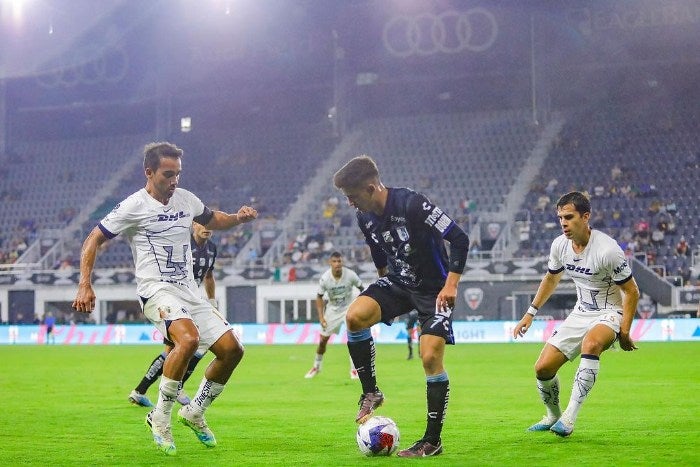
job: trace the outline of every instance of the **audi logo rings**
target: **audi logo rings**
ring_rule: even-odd
[[[482,52],[488,49],[494,44],[499,32],[498,24],[494,15],[487,9],[480,7],[475,7],[462,12],[451,10],[438,14],[424,13],[413,16],[400,15],[392,18],[384,25],[382,38],[384,46],[389,53],[398,57],[408,57],[412,55],[427,56],[439,53],[452,54],[464,51]]]
[[[87,46],[76,51],[71,58],[59,58],[53,63],[48,64],[43,70],[38,71],[36,78],[37,83],[43,87],[48,88],[64,87],[68,88],[82,84],[91,85],[102,83],[118,83],[125,77],[129,68],[129,58],[127,52],[120,46],[109,46],[103,49],[93,46]]]

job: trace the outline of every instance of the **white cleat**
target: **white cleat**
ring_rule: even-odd
[[[320,371],[320,368],[315,366],[314,366],[306,373],[305,378],[308,379],[315,377]]]
[[[178,420],[184,425],[190,428],[195,434],[200,442],[201,442],[208,447],[214,447],[218,444],[213,433],[209,428],[203,415],[202,414],[192,411],[189,406],[182,406],[178,412]]]
[[[172,436],[170,424],[168,423],[161,424],[156,422],[153,417],[153,410],[146,415],[145,423],[151,431],[154,441],[158,449],[169,455],[176,455],[176,447]]]
[[[574,430],[574,424],[568,421],[563,417],[551,426],[550,430],[559,436],[563,437],[567,437],[571,435]]]

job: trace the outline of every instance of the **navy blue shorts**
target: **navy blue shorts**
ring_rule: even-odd
[[[452,310],[436,313],[436,302],[439,291],[431,292],[415,291],[393,282],[387,277],[382,277],[367,287],[361,294],[372,298],[379,304],[381,311],[381,321],[388,325],[398,316],[405,314],[414,309],[418,311],[418,317],[421,327],[421,333],[443,337],[447,344],[454,344],[454,336],[452,326]]]

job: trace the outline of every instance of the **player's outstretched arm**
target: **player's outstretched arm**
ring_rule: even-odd
[[[95,226],[84,242],[81,250],[80,263],[80,278],[78,286],[78,290],[72,306],[77,312],[89,313],[94,310],[96,296],[93,290],[91,281],[98,248],[104,243],[107,239],[99,228]]]
[[[236,214],[231,214],[220,211],[213,211],[213,215],[206,227],[213,230],[226,230],[238,225],[251,221],[257,218],[258,213],[254,208],[243,205]]]
[[[548,271],[542,279],[532,303],[526,312],[523,317],[513,329],[513,336],[516,340],[518,336],[522,337],[530,327],[534,317],[540,307],[544,305],[557,287],[562,275],[562,272],[554,274]]]

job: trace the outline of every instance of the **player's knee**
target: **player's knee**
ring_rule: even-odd
[[[548,363],[539,360],[534,364],[534,369],[536,377],[541,380],[546,380],[550,379],[556,375],[556,369],[551,367]]]
[[[432,374],[436,368],[442,365],[441,357],[442,353],[435,352],[430,348],[428,346],[424,346],[421,351],[421,355],[420,356],[422,361],[423,367],[427,374]]]
[[[581,352],[582,354],[599,355],[610,346],[610,344],[596,340],[592,339],[587,339],[582,343]]]
[[[232,357],[237,361],[240,361],[243,357],[245,353],[245,349],[244,346],[239,344],[234,346],[231,352]]]
[[[199,335],[197,334],[185,333],[179,337],[178,342],[175,344],[178,346],[188,355],[192,355],[196,352],[199,345]]]
[[[348,330],[353,332],[362,330],[366,328],[365,321],[359,313],[348,313],[346,316],[346,325]]]

